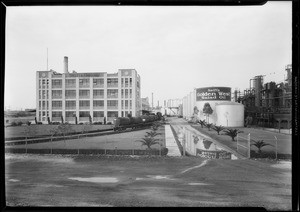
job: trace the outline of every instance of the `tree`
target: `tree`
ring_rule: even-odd
[[[204,128],[202,127],[206,125],[206,124],[205,120],[199,120],[199,124],[201,125],[201,128]]]
[[[93,126],[89,123],[88,123],[84,124],[84,125],[82,129],[82,134],[86,133],[88,133],[91,129],[92,127]],[[86,134],[86,138],[87,136],[87,134]]]
[[[210,130],[213,125],[212,123],[208,123],[207,125],[206,123],[206,127],[208,128],[209,132]]]
[[[151,149],[151,146],[157,144],[159,144],[159,142],[156,142],[160,140],[158,139],[153,137],[149,137],[145,136],[145,137],[139,140],[135,140],[142,143],[142,147],[144,145],[148,147],[148,149]]]
[[[225,134],[226,135],[230,136],[232,139],[232,141],[236,141],[234,140],[238,133],[242,133],[242,131],[240,131],[237,129],[226,129],[224,130]]]
[[[65,145],[66,145],[65,138],[65,136],[72,132],[73,132],[72,126],[68,124],[59,124],[57,127],[57,134],[59,134],[63,135]]]
[[[26,140],[29,136],[33,136],[36,135],[36,127],[35,126],[27,125],[25,126],[24,127],[24,131],[23,131],[26,136]]]
[[[218,136],[220,132],[225,129],[224,127],[220,125],[221,126],[216,126],[216,125],[212,127],[216,132],[217,130]]]
[[[104,121],[103,122],[105,126],[106,124],[106,117],[104,117]]]
[[[58,129],[57,128],[59,127],[56,126],[54,127],[49,129],[48,132],[48,133],[51,137],[51,141],[52,143],[53,136],[57,134],[58,133]]]
[[[207,103],[209,102],[205,103],[203,109],[203,113],[206,114],[207,118],[207,123],[209,123],[209,115],[213,113],[213,111],[209,103]]]
[[[145,132],[148,134],[144,137],[154,137],[161,134],[162,133],[158,133],[155,131],[151,131],[149,132]]]
[[[266,146],[270,145],[268,146],[273,146],[273,145],[266,143],[262,140],[254,141],[253,139],[254,144],[250,144],[258,148],[258,152],[260,155],[262,151],[261,150],[262,147]]]

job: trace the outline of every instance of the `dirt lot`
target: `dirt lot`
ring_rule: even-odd
[[[17,155],[5,154],[6,201],[8,206],[136,206],[155,206],[188,207],[192,206],[199,207],[225,207],[229,206],[236,207],[264,207],[269,210],[291,210],[291,162],[281,162],[246,160],[208,160],[191,157],[138,157],[78,156],[62,156]]]

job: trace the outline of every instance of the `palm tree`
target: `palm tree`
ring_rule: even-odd
[[[261,150],[262,147],[270,145],[268,146],[274,146],[268,143],[266,143],[262,140],[254,141],[253,139],[254,144],[250,144],[258,148],[258,152],[260,155],[262,151]]]
[[[199,120],[199,123],[203,129],[203,126],[207,125],[206,124],[205,120]]]
[[[148,147],[148,149],[151,149],[151,146],[157,144],[159,144],[159,142],[156,142],[160,140],[153,137],[145,137],[139,140],[135,140],[142,143],[142,146],[144,146],[144,145]]]
[[[158,133],[155,131],[151,131],[149,132],[145,132],[148,134],[144,137],[154,137],[161,134],[162,133]]]
[[[232,139],[232,141],[236,141],[234,140],[238,133],[242,133],[242,131],[240,131],[237,129],[226,129],[224,130],[225,134],[226,135],[230,136]]]
[[[216,125],[212,127],[216,132],[217,130],[218,135],[221,135],[219,133],[226,128],[224,128],[224,127],[220,125],[221,126],[216,126]]]
[[[208,128],[209,132],[210,130],[213,125],[212,123],[207,123],[206,126]]]

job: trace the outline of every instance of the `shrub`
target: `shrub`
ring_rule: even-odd
[[[237,135],[238,133],[242,133],[242,131],[240,131],[237,129],[226,129],[224,130],[225,134],[226,135],[230,136],[232,139],[232,141],[236,141],[234,139]]]
[[[18,126],[18,124],[17,123],[13,121],[12,123],[11,121],[11,126]]]
[[[108,122],[105,124],[110,125],[112,124],[112,122]]]
[[[40,122],[37,122],[38,125],[42,125],[44,123]]]
[[[79,125],[83,125],[82,121],[81,123],[80,121]]]
[[[267,145],[272,146],[273,146],[273,145],[266,143],[262,140],[254,141],[253,139],[254,144],[250,144],[258,148],[258,154],[261,154],[262,152],[261,148],[265,146],[269,146]]]
[[[26,125],[30,126],[32,124],[30,123],[32,122],[28,121],[27,120]]]
[[[204,125],[205,127],[206,125],[206,124],[205,120],[200,120],[198,121],[201,126],[202,129]]]
[[[220,125],[221,126],[216,126],[216,125],[212,127],[216,132],[217,130],[218,136],[220,132],[225,129],[224,127]]]
[[[210,132],[211,127],[212,129],[213,124],[209,123],[207,123],[206,126]]]
[[[102,125],[102,122],[94,122],[93,125]]]
[[[24,122],[21,121],[17,122],[17,126],[21,126],[23,123]]]

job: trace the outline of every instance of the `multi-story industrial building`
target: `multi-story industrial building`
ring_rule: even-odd
[[[133,116],[137,116],[141,115],[142,106],[141,101],[141,80],[135,69],[119,69],[117,73],[110,74],[106,72],[88,73],[78,73],[74,71],[69,74],[68,67],[68,58],[64,56],[64,73],[58,73],[52,70],[48,71],[36,71],[36,103],[37,107],[36,114],[37,120],[43,122],[52,121],[66,122],[73,123],[88,122],[111,121],[116,117],[126,117],[129,113]]]

